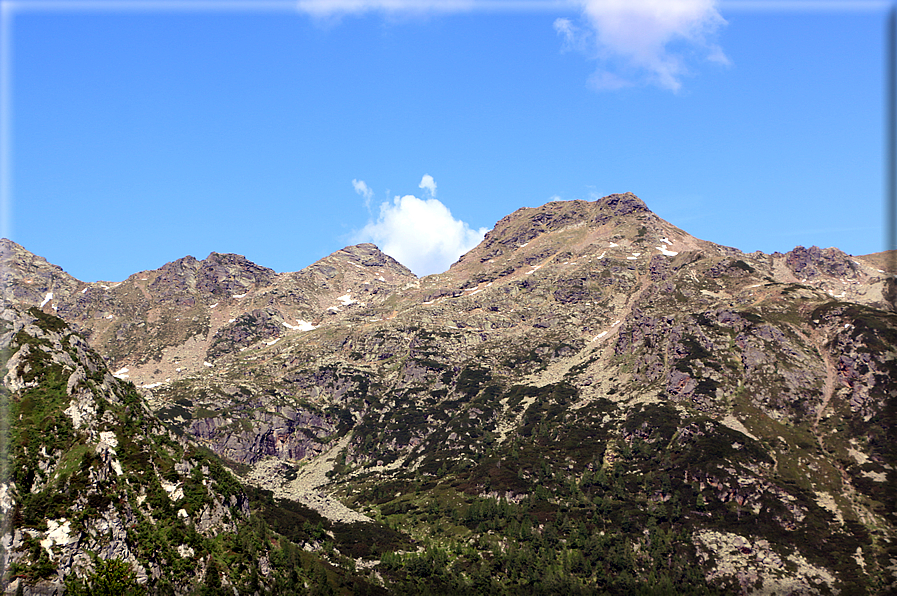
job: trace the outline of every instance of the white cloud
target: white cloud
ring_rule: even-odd
[[[396,196],[392,202],[383,202],[377,221],[370,221],[358,234],[357,241],[370,241],[378,245],[381,249],[420,276],[443,272],[463,254],[477,245],[488,231],[486,227],[475,231],[465,222],[455,219],[448,208],[435,198],[423,199],[410,195]]]
[[[571,20],[567,18],[557,18],[553,23],[555,31],[564,39],[564,49],[569,49],[573,47],[578,37],[578,29],[573,24]]]
[[[365,182],[361,180],[353,179],[352,184],[356,193],[362,196],[368,201],[373,195],[373,191],[369,188]]]
[[[422,178],[418,188],[424,189],[428,191],[431,197],[435,197],[436,193],[436,185],[435,181],[431,175],[425,174]]]
[[[616,89],[634,84],[632,78],[623,73],[640,72],[651,83],[677,92],[681,87],[681,78],[689,72],[684,56],[673,51],[670,45],[679,44],[700,49],[708,60],[729,64],[723,50],[710,40],[726,22],[716,9],[716,0],[581,0],[583,19],[589,24],[588,30],[580,32],[570,23],[555,21],[555,29],[564,41],[564,47],[591,47],[597,58],[610,68],[600,68],[590,79],[591,84],[602,89]]]

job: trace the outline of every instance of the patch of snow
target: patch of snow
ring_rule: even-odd
[[[339,312],[340,309],[339,308],[335,306],[328,307],[327,311],[338,312]]]
[[[266,342],[267,347],[268,346],[271,346],[279,342],[281,338],[277,338],[270,342]]]
[[[242,294],[235,294],[231,296],[234,298],[242,298],[246,296],[246,293]]]
[[[609,247],[612,248],[619,246],[617,243],[611,242],[610,241]]]
[[[209,306],[209,308],[213,308],[217,307],[219,303],[218,304],[217,302]]]
[[[204,360],[203,365],[207,367],[212,367],[213,365],[213,364],[207,361],[205,361]]]
[[[162,381],[150,384],[142,385],[139,387],[146,389],[151,389],[163,385]]]
[[[477,289],[473,291],[468,295],[470,296],[474,295],[482,291],[480,290],[482,289]]]
[[[535,265],[537,266],[533,266],[532,270],[525,272],[526,275],[529,275],[533,273],[543,266],[541,265]]]
[[[635,260],[638,258],[634,256],[630,256],[626,258],[629,260]]]
[[[105,318],[109,320],[111,320],[113,319],[113,315],[111,314],[109,314],[104,317]]]
[[[595,336],[592,341],[595,341],[605,336],[609,332],[606,330],[601,333]]]
[[[231,319],[230,318],[228,322],[231,323],[235,322],[237,320],[234,318]]]
[[[123,367],[118,371],[114,373],[113,374],[114,377],[121,379],[128,378],[128,374],[125,374],[129,372],[129,370],[127,367]]]
[[[642,253],[638,252],[633,252],[632,255],[633,257],[637,257],[641,256]]]
[[[662,246],[657,246],[656,249],[660,251],[663,255],[668,256],[675,256],[679,253],[677,252],[668,250],[666,247]]]
[[[664,237],[665,238],[661,238],[660,241],[669,245],[672,245],[672,243],[668,238]]]
[[[86,292],[88,289],[86,286],[81,292],[82,294],[86,293]]]
[[[519,245],[518,244],[519,248],[521,248],[526,247],[529,243],[530,242],[526,242],[526,243]]]
[[[351,298],[351,293],[347,292],[346,294],[337,298],[341,302],[343,306],[348,306],[354,303],[357,303],[357,301]]]
[[[301,319],[297,319],[298,325],[296,326],[287,326],[294,330],[304,331],[310,331],[318,328],[310,322]]]
[[[354,261],[349,261],[349,263],[359,268],[363,268],[363,266],[358,264],[359,263],[352,262]]]
[[[41,303],[39,308],[43,308],[46,304],[48,302],[53,299],[53,293],[49,292]]]

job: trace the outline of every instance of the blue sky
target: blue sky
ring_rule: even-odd
[[[5,162],[3,234],[84,281],[116,281],[189,254],[201,259],[211,252],[235,252],[277,271],[295,271],[348,244],[372,240],[420,274],[442,271],[499,219],[521,207],[628,191],[637,194],[661,217],[700,238],[750,251],[787,251],[797,245],[836,246],[853,255],[884,250],[884,58],[886,2],[745,2],[618,0],[552,2],[399,0],[280,3],[200,3],[128,3],[40,2],[4,2]]]

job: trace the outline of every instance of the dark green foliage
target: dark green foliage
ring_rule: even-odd
[[[96,560],[94,570],[83,580],[70,576],[66,579],[66,593],[75,596],[142,596],[147,592],[137,581],[136,574],[128,563],[120,559]]]

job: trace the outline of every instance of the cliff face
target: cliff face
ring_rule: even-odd
[[[132,379],[167,427],[244,466],[247,480],[336,516],[348,506],[449,551],[383,556],[376,569],[395,590],[461,593],[483,580],[493,594],[529,588],[627,593],[639,586],[730,593],[882,593],[894,586],[894,414],[897,332],[892,273],[881,255],[854,258],[838,250],[799,247],[786,254],[746,253],[697,239],[656,216],[638,197],[628,193],[591,201],[559,202],[511,213],[445,273],[419,278],[371,245],[350,246],[296,273],[275,273],[235,255],[212,255],[204,261],[187,258],[107,287],[70,280],[45,264],[40,291],[13,295],[77,324],[122,378]],[[24,288],[26,278],[40,260],[19,253],[8,265],[7,287]],[[453,570],[456,580],[441,576],[436,569]]]

